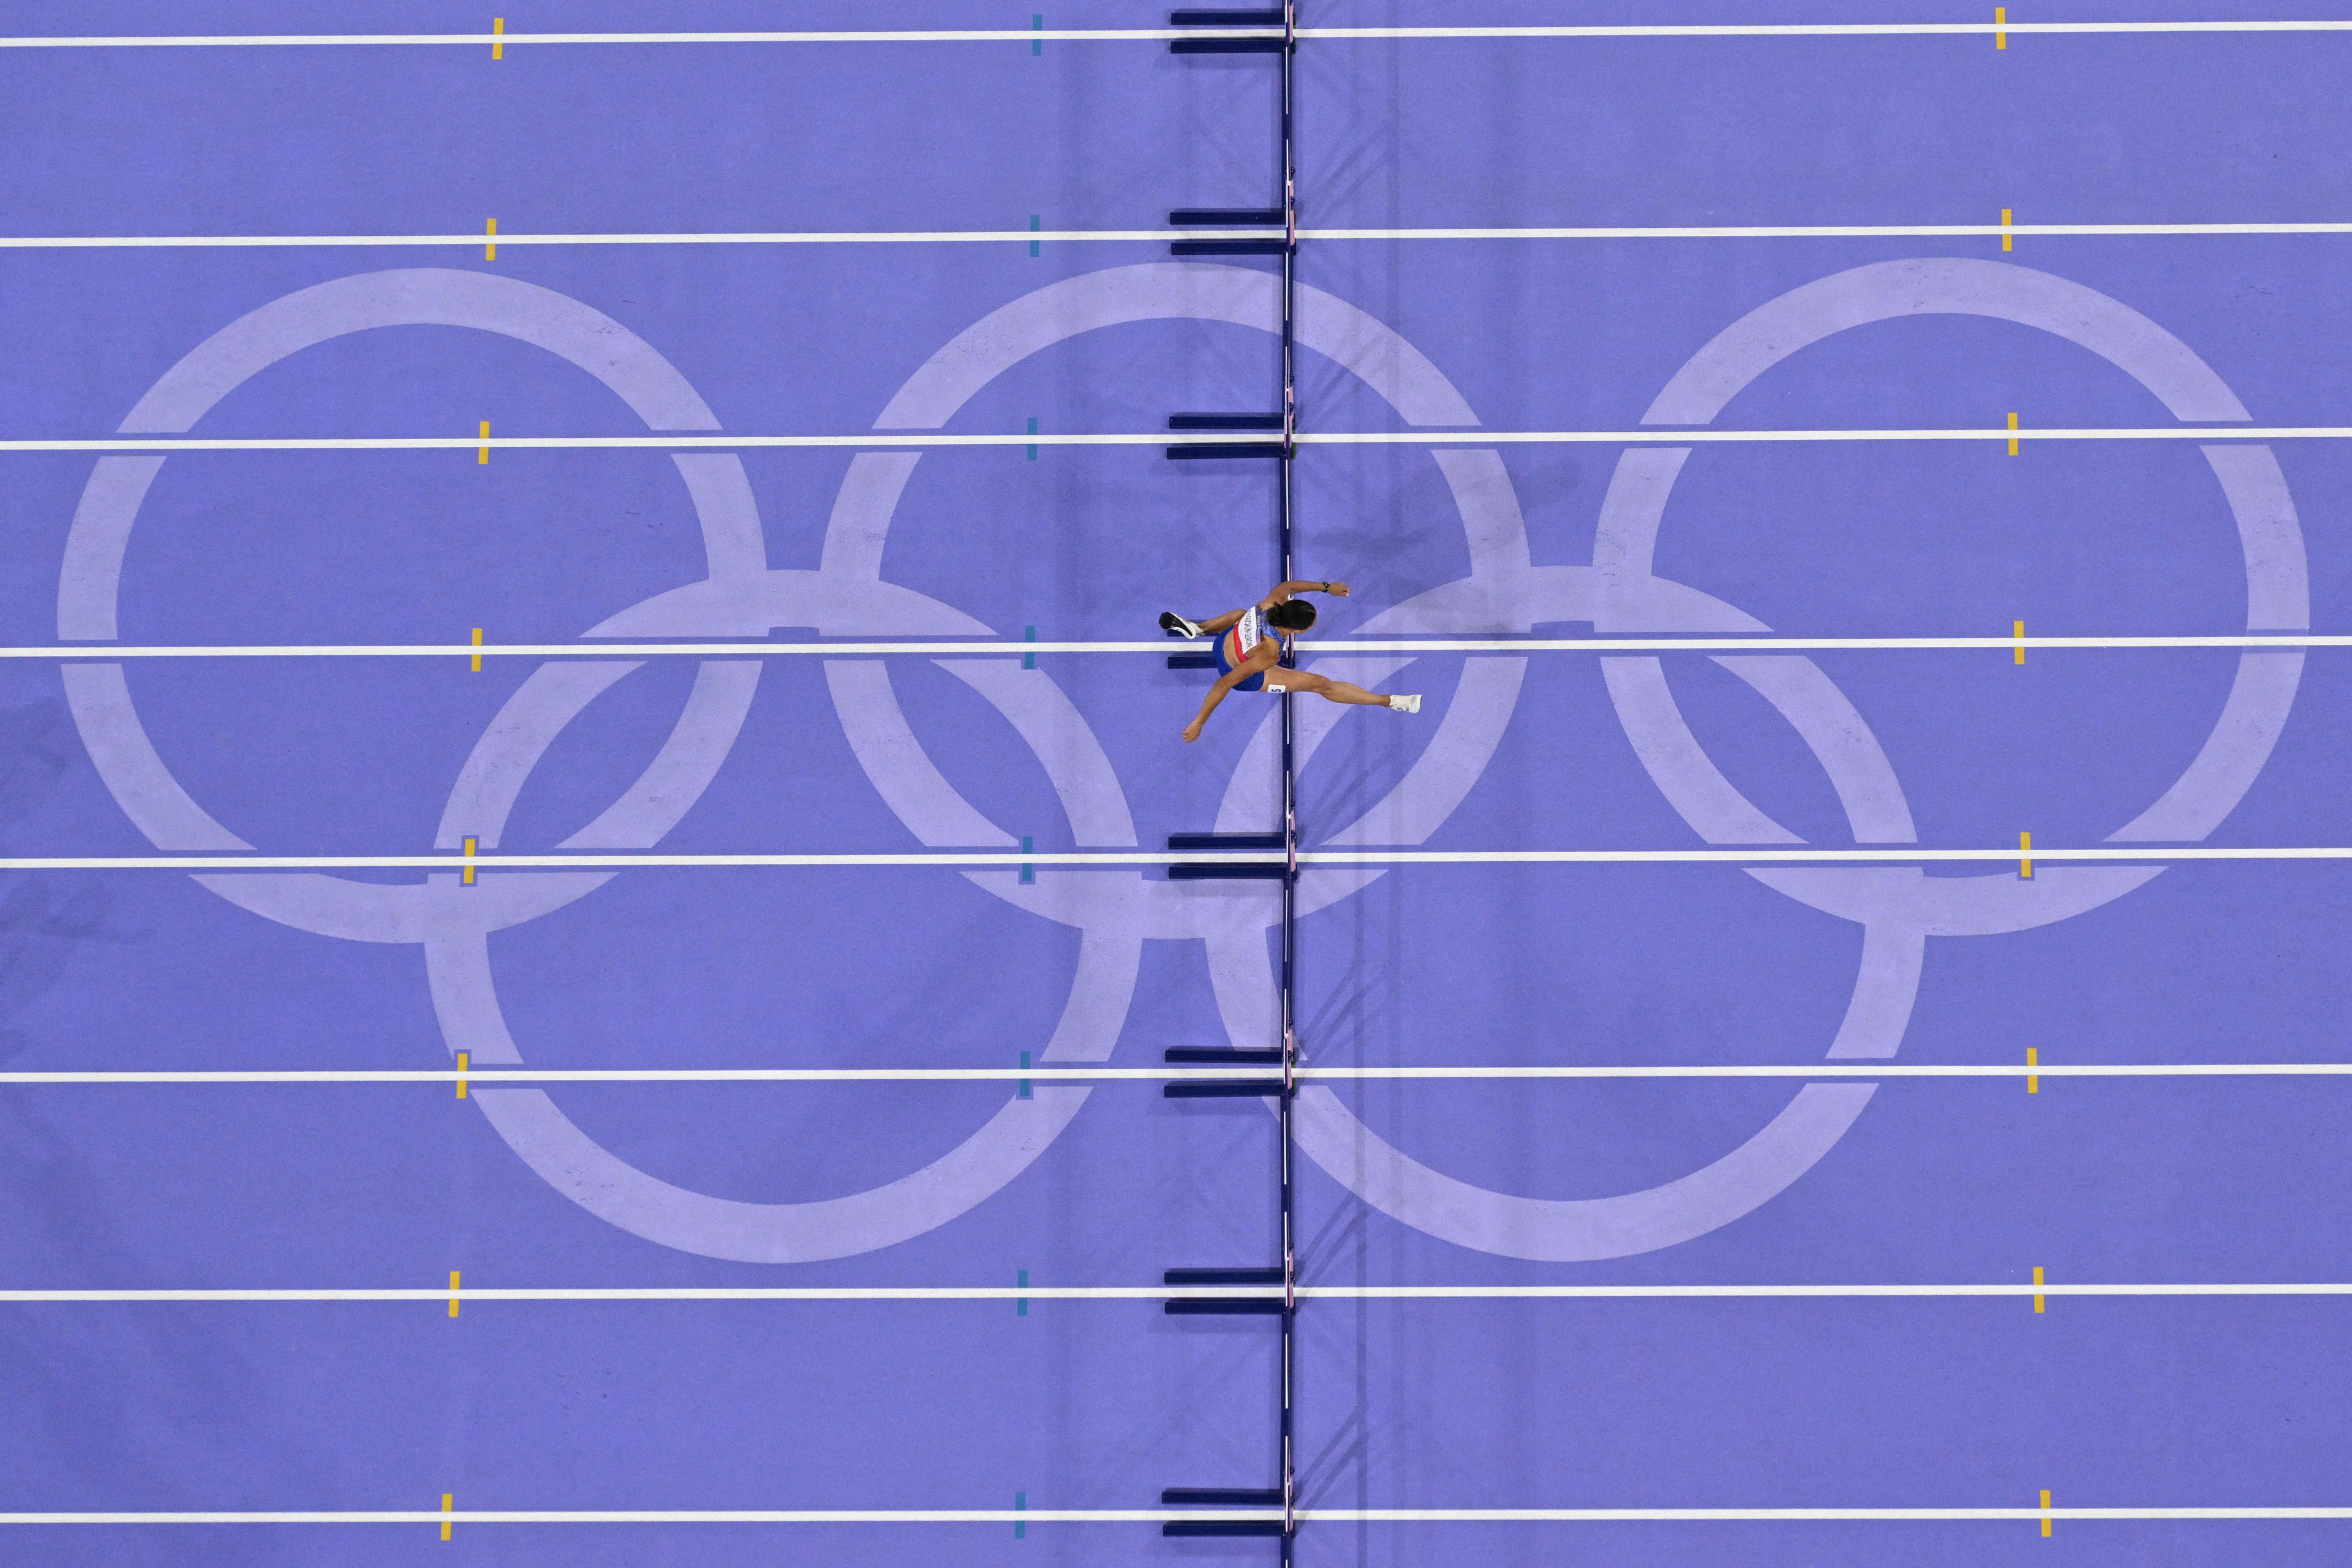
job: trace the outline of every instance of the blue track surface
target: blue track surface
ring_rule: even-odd
[[[1336,241],[1302,245],[1304,430],[1460,429],[1459,447],[1307,447],[1297,466],[1299,571],[1354,584],[1318,629],[1411,631],[1911,637],[2284,632],[2347,630],[2343,442],[2034,442],[2032,427],[2211,424],[2217,384],[2259,426],[2352,426],[2347,237],[2169,237]],[[0,1510],[845,1509],[1147,1509],[1163,1486],[1263,1486],[1273,1472],[1270,1325],[1166,1319],[1154,1300],[514,1304],[0,1304]],[[0,1289],[902,1285],[1153,1285],[1164,1267],[1272,1260],[1274,1119],[1259,1102],[1167,1103],[1155,1085],[608,1085],[452,1095],[446,1085],[0,1087]],[[496,872],[338,915],[309,883],[144,871],[5,872],[0,1069],[446,1068],[455,1049],[543,1067],[1151,1067],[1168,1045],[1272,1044],[1271,885],[1162,883],[1158,870],[634,869],[514,924],[548,878]],[[1161,228],[1170,205],[1274,201],[1270,62],[1175,59],[1152,42],[955,44],[0,50],[0,229],[16,236],[548,233]],[[645,663],[531,751],[534,664],[515,658],[152,661],[121,678],[152,751],[205,821],[101,776],[82,736],[126,733],[99,664],[0,663],[0,851],[22,858],[230,848],[346,857],[646,841],[678,853],[1150,848],[1171,832],[1276,826],[1262,698],[1232,697],[1194,747],[1177,740],[1207,680],[1143,654]],[[717,573],[801,617],[699,610],[659,636],[1149,637],[1161,608],[1205,617],[1265,592],[1273,548],[1268,464],[1168,463],[1153,446],[761,450],[729,457],[612,450],[218,452],[163,460],[121,557],[118,621],[59,623],[100,602],[68,539],[152,459],[0,454],[0,642],[559,643]],[[283,341],[363,325],[204,389],[198,437],[600,435],[687,429],[677,384],[728,433],[856,435],[994,353],[1004,369],[933,398],[947,434],[1151,432],[1173,411],[1271,407],[1268,262],[1171,267],[1161,242],[1022,244],[0,250],[0,438],[105,437],[199,343],[274,302]],[[1310,1508],[2032,1508],[2346,1505],[2342,1300],[2052,1299],[1316,1301],[1299,1314],[1300,1501]],[[1349,1084],[1301,1100],[1300,1277],[1312,1284],[2278,1282],[2346,1279],[2345,1090],[2324,1079],[2006,1079]],[[1306,874],[1297,933],[1301,1056],[1313,1066],[1821,1062],[2164,1063],[2343,1060],[2345,870],[2311,861],[2015,869],[1449,865]],[[1803,661],[1351,655],[1350,678],[1427,697],[1419,716],[1302,702],[1301,844],[1448,849],[2103,845],[2341,846],[2351,655],[2163,651],[1829,652]],[[2347,37],[2239,36],[1310,42],[1298,57],[1300,208],[1310,227],[2344,221]],[[1168,1542],[1137,1524],[476,1526],[26,1526],[0,1558],[57,1563],[1258,1562],[1270,1542]],[[2343,1522],[1759,1523],[1309,1523],[1303,1564],[2340,1563]],[[1703,446],[1672,479],[1656,447],[1479,446],[1476,430],[1631,430],[1717,333],[1809,285],[1719,428],[1993,427],[2016,410],[2024,442]],[[1007,7],[573,4],[509,28],[1027,26]],[[1329,3],[1313,26],[1752,19],[1748,8]],[[482,31],[479,7],[210,5],[209,31]],[[10,32],[152,33],[199,25],[171,6],[20,5]],[[1720,604],[1643,588],[1633,519],[1664,479],[1652,570]],[[1160,9],[1099,3],[1051,11],[1053,27],[1157,26]],[[1889,1],[1769,20],[1980,20]],[[533,333],[639,382],[652,421]],[[1764,1136],[1785,1139],[1700,1193],[1685,1183]]]

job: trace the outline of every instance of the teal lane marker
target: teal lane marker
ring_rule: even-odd
[[[1041,231],[1041,215],[1031,215],[1029,227],[1033,233]],[[1041,256],[1041,242],[1034,239],[1029,244],[1029,254],[1033,258]]]
[[[1016,1511],[1025,1511],[1025,1492],[1015,1492],[1014,1508]],[[1014,1539],[1019,1540],[1025,1538],[1025,1521],[1015,1521],[1014,1527]],[[1025,1302],[1024,1306],[1025,1311]]]
[[[1029,1100],[1033,1098],[1032,1081],[1024,1077],[1017,1081],[1017,1099]],[[1020,1066],[1024,1071],[1032,1067],[1032,1053],[1024,1050],[1020,1053]],[[1026,1284],[1025,1271],[1022,1278],[1022,1283]]]
[[[1029,1303],[1027,1297],[1016,1298],[1016,1316],[1028,1316]],[[1026,1289],[1029,1282],[1028,1270],[1017,1270],[1017,1288]]]
[[[1023,863],[1020,868],[1018,879],[1021,885],[1033,885],[1035,879],[1034,864]],[[1023,855],[1034,853],[1034,842],[1032,837],[1024,836],[1020,842]]]
[[[1042,14],[1033,14],[1033,30],[1040,32],[1044,31],[1044,19]],[[1042,39],[1033,40],[1032,48],[1033,56],[1042,56]]]
[[[1034,651],[1024,653],[1023,660],[1023,669],[1027,670],[1035,670],[1035,655]],[[1024,626],[1024,641],[1034,644],[1036,640],[1036,627],[1033,625]]]
[[[1039,419],[1035,416],[1030,416],[1027,420],[1027,434],[1034,436],[1039,434]],[[1034,461],[1037,459],[1038,447],[1033,444],[1026,447],[1027,460]]]

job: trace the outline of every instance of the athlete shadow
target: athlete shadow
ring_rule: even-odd
[[[85,871],[0,873],[0,1061],[20,1055],[31,1042],[27,1033],[9,1026],[35,1001],[53,987],[84,942],[135,940],[111,924],[111,896],[104,880]],[[0,711],[0,842],[46,801],[76,757],[79,744],[62,699],[51,698]]]
[[[1302,1405],[1315,1409],[1321,1436],[1303,1446],[1296,1481],[1302,1507],[1370,1509],[1380,1429],[1372,1415],[1370,1394],[1376,1310],[1393,1316],[1396,1303],[1358,1300],[1310,1300],[1298,1314],[1303,1364],[1316,1369],[1314,1389],[1301,1391]],[[1353,926],[1353,941],[1336,950],[1332,935],[1311,925],[1300,934],[1301,973],[1335,973],[1337,981],[1298,1022],[1308,1065],[1340,1066],[1396,1058],[1403,1044],[1391,1035],[1393,1009],[1381,1005],[1373,975],[1393,973],[1396,953],[1370,951],[1401,945],[1395,919]],[[1297,1268],[1301,1284],[1366,1286],[1373,1281],[1373,1211],[1350,1194],[1339,1190],[1334,1208],[1298,1246]],[[1354,1535],[1351,1561],[1371,1560],[1370,1525],[1360,1521],[1350,1527]],[[1354,897],[1388,901],[1377,882]],[[1310,1163],[1312,1189],[1335,1190]],[[1338,1414],[1337,1425],[1322,1426],[1326,1414]],[[1332,1372],[1341,1371],[1345,1386],[1335,1386]],[[1342,1100],[1358,1102],[1360,1096],[1342,1090]]]
[[[223,1419],[257,1415],[265,1385],[248,1338],[235,1322],[190,1311],[159,1321],[107,1308],[59,1308],[0,1313],[0,1363],[10,1367],[15,1422],[37,1433],[40,1447],[75,1475],[108,1477],[132,1494],[168,1495],[218,1442]],[[11,1283],[33,1288],[147,1285],[129,1215],[156,1196],[121,1184],[121,1177],[89,1156],[62,1096],[118,1095],[136,1089],[0,1086],[0,1147],[8,1151],[9,1180],[0,1190],[0,1234],[7,1237]],[[57,984],[85,942],[142,940],[115,924],[106,878],[88,871],[0,874],[0,1026],[6,1026]],[[63,700],[53,697],[0,710],[0,844],[43,807],[83,753]],[[17,1056],[32,1042],[27,1030],[0,1026],[0,1060]],[[188,1563],[230,1561],[201,1548],[179,1553]],[[91,1313],[86,1321],[55,1314]]]

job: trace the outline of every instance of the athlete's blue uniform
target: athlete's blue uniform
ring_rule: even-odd
[[[1268,635],[1261,608],[1252,605],[1244,611],[1239,623],[1216,638],[1214,653],[1220,675],[1230,675]],[[1257,671],[1231,689],[1236,691],[1260,691],[1265,689],[1265,671]]]

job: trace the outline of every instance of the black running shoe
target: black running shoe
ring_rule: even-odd
[[[1160,618],[1160,625],[1167,635],[1180,637],[1195,638],[1205,635],[1202,627],[1184,619],[1172,612],[1164,612]]]

